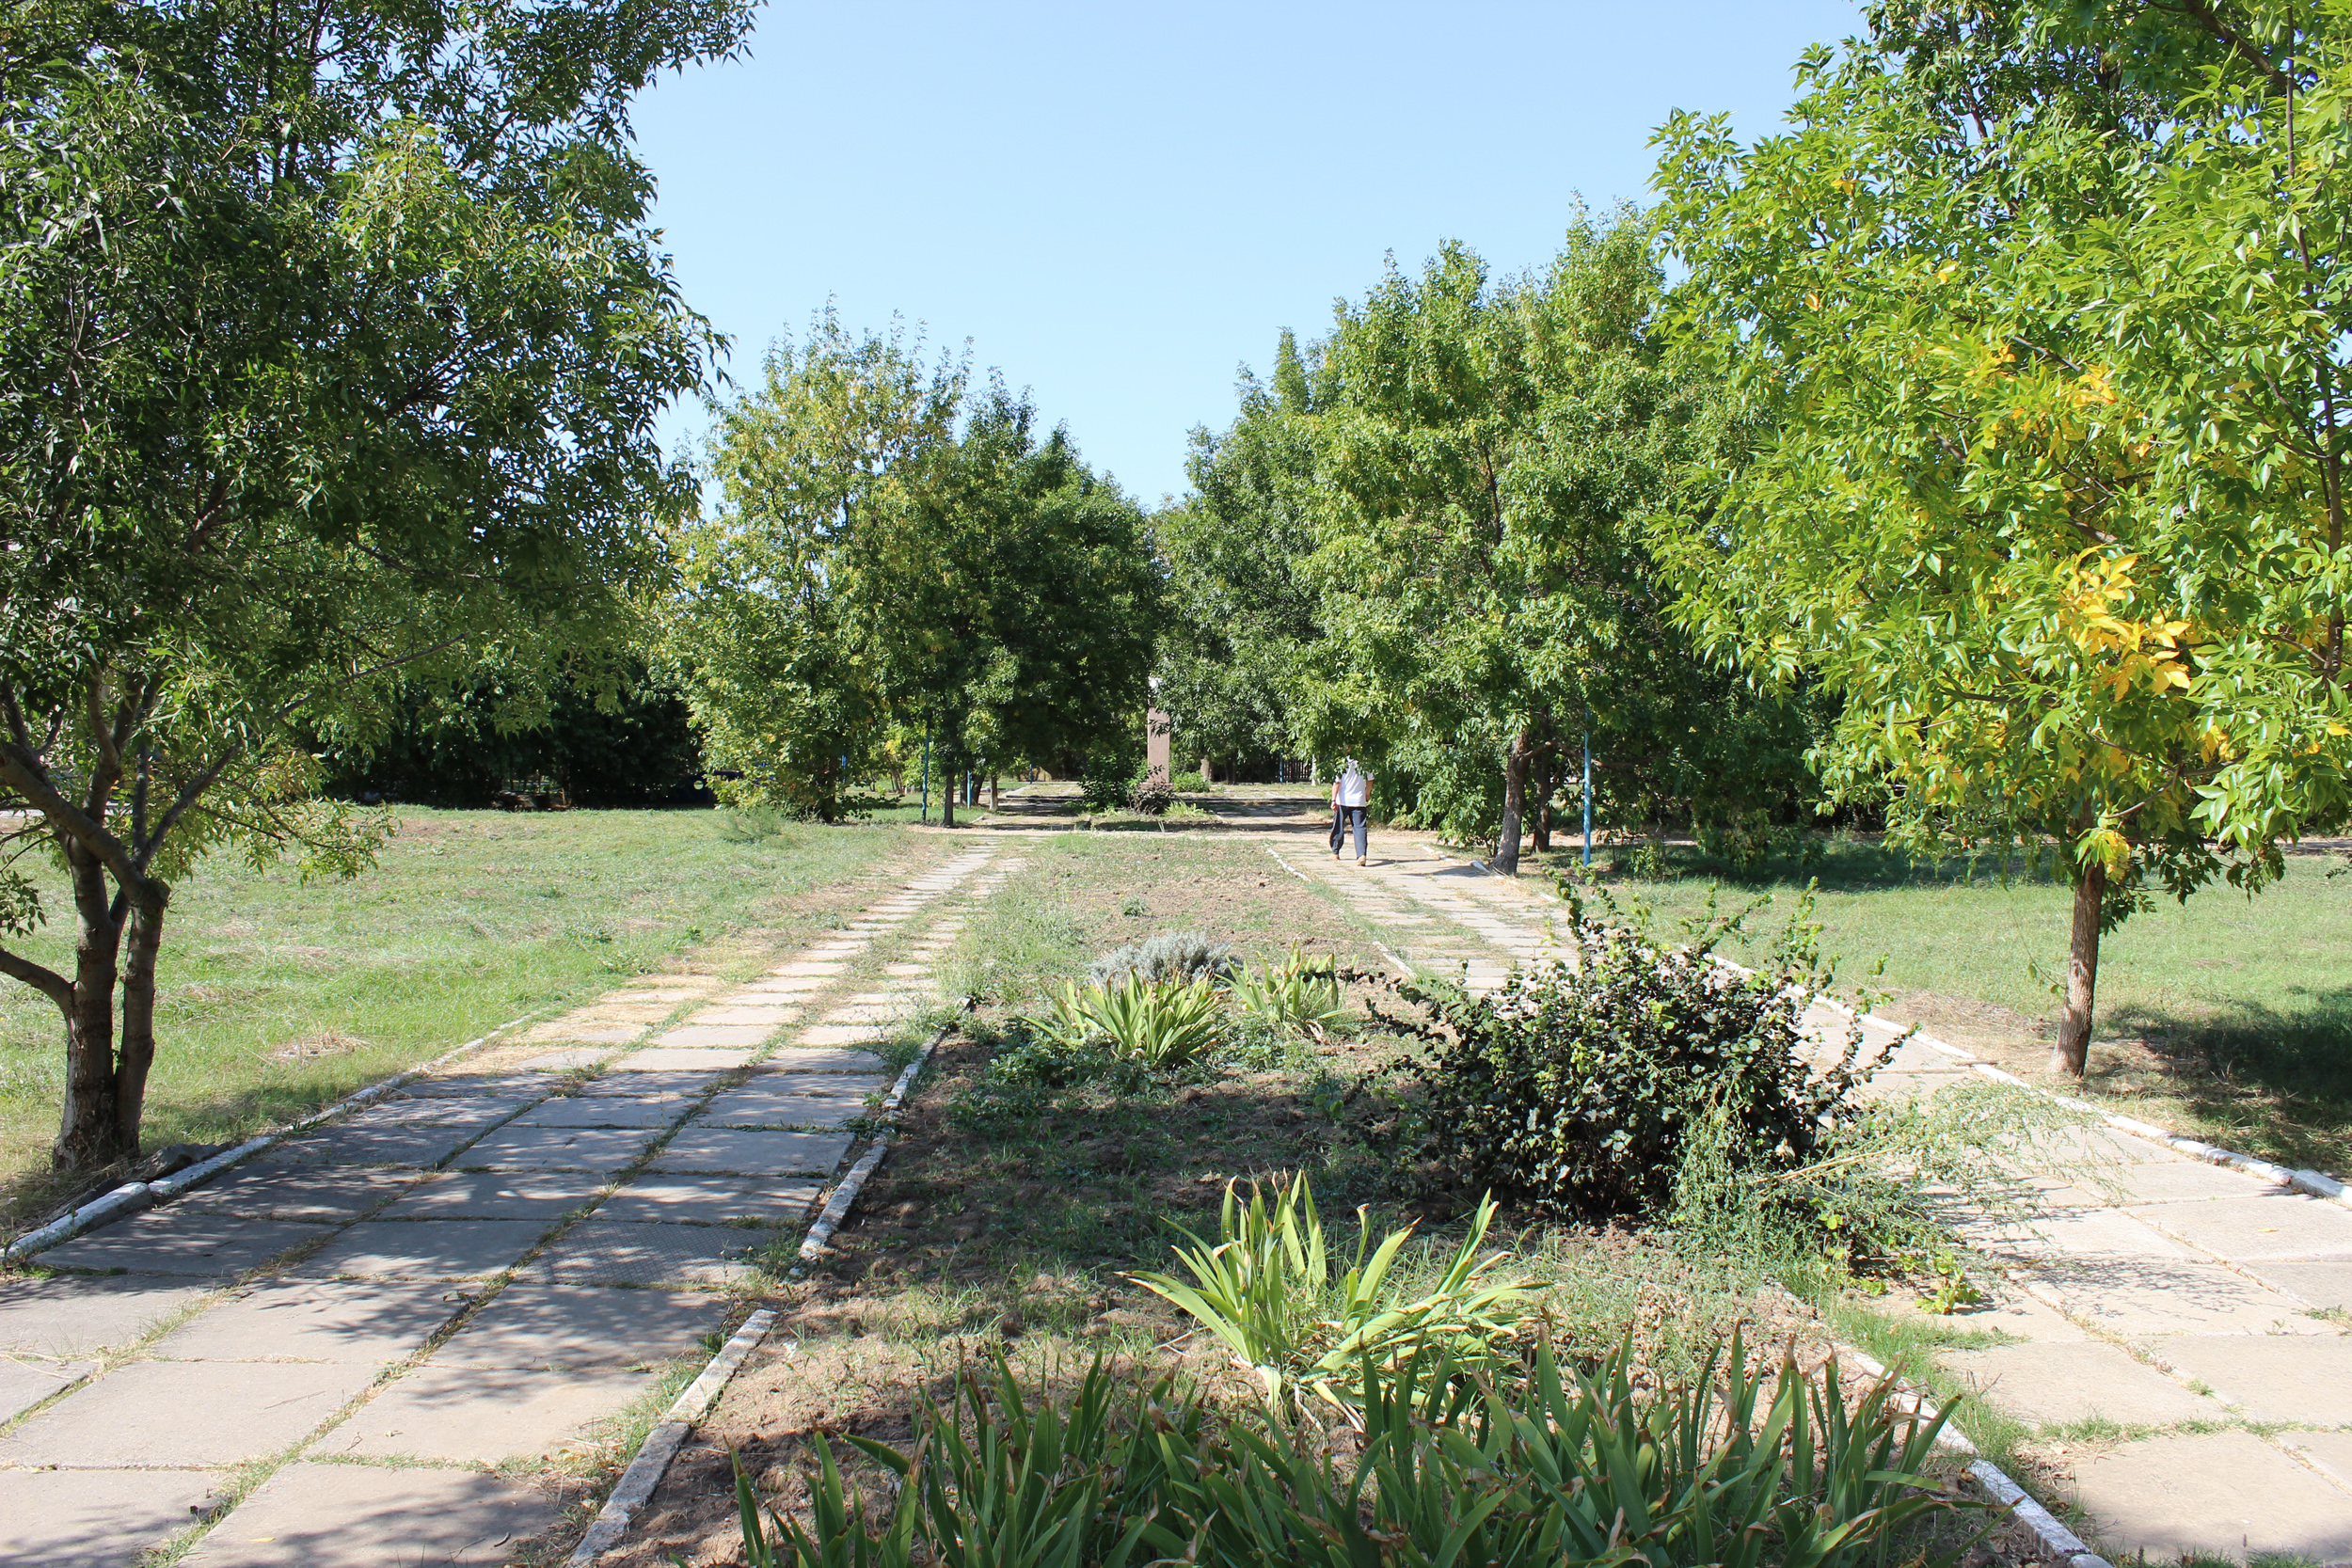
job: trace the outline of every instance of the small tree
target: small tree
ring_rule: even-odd
[[[1717,121],[1680,117],[1662,132],[1665,233],[1692,271],[1681,295],[1692,323],[1722,350],[1763,439],[1727,477],[1722,506],[1669,531],[1688,626],[1771,677],[1815,671],[1845,702],[1822,764],[1834,792],[1896,791],[1888,820],[1898,843],[2051,851],[2075,890],[2058,1069],[2086,1070],[2101,938],[2161,884],[2181,898],[2218,875],[2250,890],[2280,874],[2279,841],[2343,820],[2352,744],[2342,636],[2352,575],[2344,531],[2345,460],[2352,421],[2342,393],[2352,296],[2342,235],[2352,64],[2336,14],[2230,19],[2216,8],[2026,3],[1954,8],[1882,7],[1864,40],[1807,56],[1794,131],[1741,149]],[[2296,120],[2298,94],[2328,106]]]
[[[135,1152],[156,1035],[155,983],[172,883],[209,847],[234,843],[257,858],[297,845],[309,864],[347,873],[363,864],[385,827],[316,801],[307,736],[342,748],[380,729],[393,674],[453,682],[492,644],[550,668],[565,651],[599,656],[628,631],[630,598],[663,564],[650,524],[691,495],[650,434],[664,403],[700,384],[711,336],[679,303],[645,218],[651,181],[628,151],[628,99],[658,71],[732,51],[748,15],[734,0],[661,3],[380,7],[330,1],[303,10],[152,4],[64,5],[13,12],[0,83],[0,805],[31,817],[0,832],[0,936],[23,938],[40,920],[42,851],[62,870],[77,932],[70,969],[0,951],[0,972],[42,991],[64,1016],[68,1072],[56,1164],[85,1170]]]

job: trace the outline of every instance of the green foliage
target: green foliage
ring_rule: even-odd
[[[1834,1359],[1809,1376],[1785,1356],[1771,1379],[1752,1375],[1739,1338],[1689,1386],[1643,1390],[1624,1348],[1588,1373],[1563,1368],[1546,1348],[1511,1379],[1479,1382],[1432,1350],[1365,1369],[1357,1459],[1343,1461],[1315,1424],[1260,1412],[1222,1415],[1171,1379],[1128,1385],[1097,1361],[1065,1401],[1027,1391],[1000,1353],[990,1369],[964,1368],[948,1402],[926,1407],[908,1452],[856,1435],[846,1439],[897,1483],[897,1497],[872,1525],[820,1435],[812,1530],[774,1514],[763,1522],[738,1468],[746,1553],[755,1568],[911,1568],[914,1565],[1138,1568],[1168,1560],[1255,1568],[1354,1568],[1386,1562],[1554,1568],[1641,1563],[1646,1568],[1882,1568],[1920,1524],[1962,1507],[1939,1495],[1928,1468],[1944,1416],[1907,1416],[1883,1383],[1849,1409]]]
[[[1232,1000],[1244,1014],[1279,1031],[1288,1031],[1318,1038],[1337,1024],[1343,1013],[1333,958],[1310,959],[1295,942],[1280,966],[1242,964],[1232,981]]]
[[[2006,0],[1967,9],[1880,6],[1851,48],[1806,55],[1789,131],[1741,147],[1722,119],[1679,115],[1661,133],[1663,235],[1691,274],[1677,298],[1695,343],[1720,359],[1749,448],[1727,453],[1724,485],[1660,533],[1685,627],[1766,681],[1819,680],[1843,702],[1818,763],[1834,798],[1883,801],[1897,844],[2047,852],[2084,889],[2062,1050],[2078,1073],[2090,1028],[2098,938],[2162,888],[2181,897],[2217,876],[2254,888],[2279,875],[2280,842],[2339,824],[2352,809],[2352,709],[2343,641],[2352,592],[2344,508],[2352,420],[2343,395],[2352,286],[2346,230],[2352,25],[2341,7],[2196,8]]]
[[[1105,1042],[1113,1053],[1152,1071],[1162,1072],[1184,1066],[1214,1049],[1222,1029],[1222,999],[1208,977],[1188,981],[1149,978],[1139,971],[1129,971],[1123,976],[1081,987],[1068,982],[1051,995],[1047,1013],[1023,1021],[1038,1035],[1074,1048],[1095,1038]]]
[[[1690,1146],[1711,1116],[1724,1129],[1735,1170],[1793,1170],[1813,1157],[1830,1123],[1848,1114],[1869,1069],[1855,1065],[1863,1037],[1851,1028],[1840,1061],[1818,1070],[1802,1056],[1804,1009],[1828,982],[1800,910],[1764,967],[1747,975],[1716,959],[1712,948],[1754,910],[1704,925],[1692,946],[1667,949],[1651,942],[1646,928],[1606,926],[1572,904],[1568,935],[1576,958],[1514,975],[1492,996],[1402,985],[1398,992],[1422,1009],[1425,1050],[1403,1070],[1408,1093],[1400,1106],[1422,1182],[1491,1192],[1543,1212],[1595,1217],[1657,1214],[1666,1209]]]
[[[741,775],[719,785],[728,800],[763,800],[829,819],[856,808],[848,792],[898,746],[902,768],[910,736],[928,736],[935,778],[1052,758],[1129,725],[1141,708],[1160,602],[1137,507],[1085,465],[1063,430],[1038,436],[1033,409],[995,386],[974,395],[967,364],[946,356],[929,368],[899,336],[852,336],[828,313],[802,347],[771,352],[763,386],[720,410],[710,457],[725,499],[716,515],[679,532],[686,591],[672,608],[667,651],[704,730],[711,765]]]
[[[1228,1181],[1215,1246],[1185,1231],[1192,1246],[1174,1249],[1190,1281],[1157,1272],[1128,1276],[1182,1308],[1219,1339],[1258,1381],[1269,1403],[1311,1397],[1334,1403],[1360,1403],[1366,1370],[1439,1345],[1465,1369],[1487,1369],[1529,1322],[1531,1281],[1494,1277],[1508,1253],[1479,1257],[1495,1211],[1491,1200],[1482,1202],[1452,1260],[1430,1290],[1406,1301],[1389,1280],[1399,1251],[1411,1237],[1412,1227],[1391,1232],[1372,1248],[1369,1210],[1359,1209],[1359,1246],[1343,1273],[1329,1253],[1307,1177],[1274,1178],[1270,1206],[1265,1187],[1253,1181],[1246,1206]]]
[[[1177,793],[1200,793],[1212,788],[1199,771],[1188,770],[1174,774],[1169,783],[1169,787]]]
[[[65,1165],[97,1164],[136,1148],[141,1088],[154,1047],[148,1003],[171,880],[224,842],[346,873],[372,859],[382,826],[315,803],[318,749],[356,752],[394,726],[402,682],[453,689],[485,662],[510,670],[526,703],[565,671],[600,685],[637,632],[639,599],[668,575],[658,530],[692,504],[694,482],[655,439],[660,411],[701,387],[715,336],[680,300],[650,223],[652,179],[629,148],[628,101],[658,74],[731,54],[749,30],[751,7],[737,0],[658,0],[628,9],[595,0],[548,9],[325,0],[297,29],[265,8],[68,2],[12,10],[0,87],[0,548],[1,815],[29,810],[68,857],[88,969],[74,979],[9,958],[0,969],[45,991],[69,1014],[69,1110],[56,1152]],[[115,975],[129,989],[113,1028]]]
[[[1172,786],[1147,775],[1133,785],[1126,802],[1129,809],[1142,815],[1158,816],[1167,815],[1175,801]]]
[[[1139,737],[1130,741],[1097,741],[1084,753],[1079,779],[1085,805],[1092,811],[1113,811],[1126,806],[1132,791],[1144,776],[1144,747]]]

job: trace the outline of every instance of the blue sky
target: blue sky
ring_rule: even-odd
[[[1852,32],[1856,8],[1822,0],[1524,5],[891,3],[770,1],[745,60],[663,81],[637,107],[641,149],[660,182],[659,217],[688,300],[736,339],[731,369],[748,381],[771,340],[800,331],[830,297],[850,327],[886,327],[894,312],[1030,390],[1047,423],[1065,422],[1089,458],[1148,504],[1183,488],[1187,431],[1230,420],[1238,367],[1267,367],[1280,328],[1320,336],[1338,295],[1361,296],[1391,251],[1409,267],[1452,237],[1505,271],[1541,263],[1555,248],[1580,193],[1596,206],[1645,195],[1651,131],[1675,108],[1730,113],[1743,136],[1772,130],[1791,100],[1791,68],[1804,46]],[[707,419],[699,406],[673,414],[668,437],[696,443]]]

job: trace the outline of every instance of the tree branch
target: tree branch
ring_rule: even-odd
[[[64,1012],[71,1009],[73,988],[72,983],[62,975],[43,966],[0,948],[0,974],[20,981],[42,992]]]

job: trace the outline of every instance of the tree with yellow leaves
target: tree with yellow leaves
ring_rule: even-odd
[[[2344,241],[2352,29],[2333,8],[1927,2],[1878,7],[1864,38],[1808,55],[1789,132],[1741,148],[1718,121],[1681,116],[1661,132],[1665,234],[1692,275],[1680,297],[1690,324],[1720,351],[1759,436],[1711,509],[1675,519],[1661,545],[1677,568],[1682,620],[1719,651],[1783,679],[1812,670],[1845,697],[1842,721],[1816,760],[1835,795],[1885,793],[1894,840],[1921,849],[1994,848],[2052,855],[2076,889],[2057,1068],[2086,1069],[2101,938],[2162,888],[2180,897],[2220,877],[2251,891],[2280,874],[2280,843],[2344,820],[2352,739],[2343,648],[2352,567],[2343,531],[2352,424],[2344,391],[2352,294]]]

